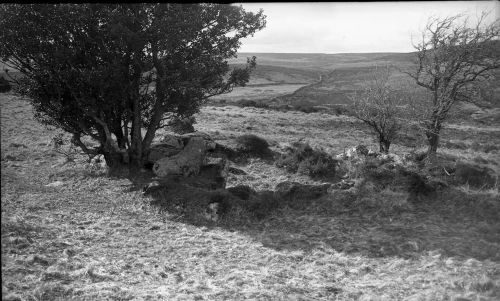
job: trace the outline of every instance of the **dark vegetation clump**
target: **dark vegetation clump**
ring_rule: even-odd
[[[227,189],[230,193],[238,197],[243,200],[248,200],[252,194],[254,192],[250,186],[246,185],[236,185],[238,186],[231,187]]]
[[[5,93],[10,91],[11,90],[11,86],[9,82],[2,76],[0,76],[0,93]]]
[[[396,191],[407,192],[413,195],[429,195],[437,190],[437,181],[436,183],[429,181],[427,175],[416,168],[412,168],[399,165],[395,165],[390,161],[382,160],[378,158],[367,158],[367,159],[354,165],[350,173],[354,178],[362,178],[369,182],[373,183],[377,191],[381,191],[385,189],[391,189]]]
[[[322,111],[323,110],[312,105],[296,105],[295,107],[294,105],[294,110],[303,112],[304,113],[313,113]]]
[[[174,132],[174,133],[182,135],[184,134],[191,133],[195,131],[193,124],[197,123],[194,116],[188,116],[190,117],[180,118],[175,118],[172,123],[171,128]]]
[[[311,176],[311,177],[334,176],[337,164],[337,160],[336,160],[321,149],[313,149],[309,144],[300,142],[294,144],[290,149],[277,160],[276,165],[284,168],[289,172],[298,173]]]
[[[455,168],[454,179],[457,184],[462,184],[469,185],[474,188],[489,188],[494,187],[497,181],[494,176],[494,171],[488,168],[466,163],[458,162]]]
[[[337,115],[348,115],[352,114],[352,113],[348,107],[341,105],[331,105],[331,112]]]
[[[253,100],[243,99],[237,102],[237,104],[241,107],[247,107],[264,108],[268,108],[270,107],[269,104],[261,100]]]
[[[236,140],[237,144],[238,144],[237,148],[240,152],[250,156],[263,157],[267,156],[271,153],[268,142],[264,139],[256,135],[252,134],[244,134],[246,135],[239,136]]]

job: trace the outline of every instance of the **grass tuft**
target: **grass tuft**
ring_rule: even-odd
[[[289,172],[295,172],[313,177],[334,177],[337,165],[337,160],[333,159],[331,156],[321,149],[314,149],[308,144],[299,142],[292,145],[292,147],[287,149],[285,154],[283,154],[276,162],[276,166],[285,168]]]
[[[237,137],[236,141],[238,150],[243,153],[251,156],[262,157],[268,156],[270,154],[269,143],[264,139],[256,135],[252,134],[246,134],[241,136]]]

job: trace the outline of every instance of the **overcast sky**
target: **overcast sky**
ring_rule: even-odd
[[[267,17],[267,24],[265,28],[251,37],[244,39],[239,52],[309,53],[350,53],[373,52],[409,52],[414,50],[411,45],[411,34],[417,35],[430,16],[445,16],[464,13],[474,18],[480,15],[482,11],[491,11],[489,21],[500,18],[500,2],[496,1],[430,1],[428,2],[395,2],[311,3],[240,3],[245,10],[257,12],[261,7]]]

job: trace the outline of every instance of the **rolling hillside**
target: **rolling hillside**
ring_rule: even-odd
[[[348,95],[362,86],[375,66],[394,66],[398,68],[405,68],[410,65],[414,55],[410,53],[380,53],[336,54],[280,53],[240,53],[238,58],[230,60],[229,63],[234,66],[240,66],[246,62],[247,57],[257,56],[257,68],[252,74],[249,84],[245,87],[235,88],[232,93],[212,98],[217,101],[231,102],[245,100],[259,100],[263,102],[296,105],[330,105],[345,104],[349,102]],[[264,90],[263,85],[267,86]]]
[[[373,77],[373,73],[376,67],[394,66],[390,80],[391,84],[397,86],[403,81],[409,80],[410,86],[412,81],[401,70],[411,70],[413,61],[415,57],[415,53],[358,53],[334,54],[283,53],[240,53],[238,57],[229,61],[234,66],[243,64],[247,57],[257,56],[257,68],[252,74],[249,84],[245,87],[237,87],[231,93],[215,97],[214,100],[226,103],[237,102],[247,100],[256,100],[272,106],[279,106],[286,105],[294,107],[301,106],[310,106],[333,107],[344,106],[350,103],[349,97],[354,92],[361,89],[365,83]],[[496,81],[491,85],[490,94],[492,106],[496,107],[500,106],[500,72],[497,72]],[[468,116],[478,110],[470,105],[457,105],[453,110],[460,111],[468,111]],[[498,113],[494,119],[498,120]]]
[[[245,63],[247,57],[256,56],[258,65],[262,65],[278,67],[284,67],[315,71],[328,72],[338,68],[364,67],[377,65],[396,64],[398,65],[410,63],[413,57],[413,53],[355,53],[329,54],[289,53],[239,53],[238,58],[230,60],[230,64],[240,64]]]

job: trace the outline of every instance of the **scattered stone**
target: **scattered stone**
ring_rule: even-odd
[[[192,140],[203,140],[204,146],[204,152],[211,151],[215,150],[216,144],[208,134],[203,132],[193,132],[182,135],[176,135],[168,134],[163,137],[160,143],[152,145],[146,159],[147,163],[153,164],[159,160],[165,158],[171,157],[177,155],[186,149]]]
[[[247,175],[247,174],[244,170],[237,168],[233,167],[229,167],[228,172],[229,170],[229,173],[236,175]]]
[[[176,149],[181,149],[185,146],[184,145],[182,141],[179,137],[178,135],[166,134],[166,136],[165,134],[161,140],[160,139],[161,144],[164,144]]]
[[[180,141],[177,145],[173,145],[173,143],[164,143],[152,145],[149,152],[147,156],[147,161],[152,163],[166,157],[170,157],[179,153],[183,150],[181,142]]]
[[[337,183],[331,185],[332,189],[339,189],[344,190],[349,189],[355,185],[355,182],[351,180],[345,180],[345,179]]]
[[[57,181],[50,183],[44,186],[49,187],[58,187],[64,185],[64,182],[60,181]]]
[[[205,218],[211,221],[216,222],[218,221],[220,217],[219,214],[219,209],[221,206],[221,204],[217,202],[213,202],[209,204],[208,205],[205,214]]]
[[[349,149],[343,153],[336,155],[335,158],[339,160],[344,160],[349,159],[347,160],[357,159],[361,157],[365,157],[369,155],[373,155],[375,153],[370,150],[364,145],[359,145]]]
[[[93,157],[90,163],[91,166],[94,166],[98,168],[106,168],[106,163],[105,159],[103,155],[100,155]]]
[[[48,260],[41,256],[37,255],[30,255],[27,260],[28,263],[33,264],[38,264],[42,265],[47,266],[50,264]]]
[[[19,148],[17,147],[27,148],[27,146],[23,144],[17,143],[11,143],[10,142],[9,147],[14,147]]]
[[[215,142],[208,133],[197,131],[195,132],[189,133],[179,136],[179,137],[184,143],[184,145],[187,145],[191,139],[195,138],[199,138],[203,139],[205,143],[205,147],[206,151],[214,151],[216,148],[216,144]]]
[[[66,249],[63,251],[63,255],[68,258],[69,258],[75,255],[77,253],[74,250],[70,249],[66,248],[68,249]]]
[[[474,267],[478,267],[481,263],[477,260],[473,258],[469,258],[471,259],[466,260],[464,263],[465,266]]]
[[[157,190],[160,188],[160,183],[158,181],[154,181],[143,187],[142,191],[144,195],[152,194],[151,193],[152,191]]]
[[[383,164],[384,163],[390,162],[395,164],[398,165],[402,165],[403,163],[403,159],[399,156],[395,154],[391,153],[387,153],[389,154],[381,154],[379,157]]]

